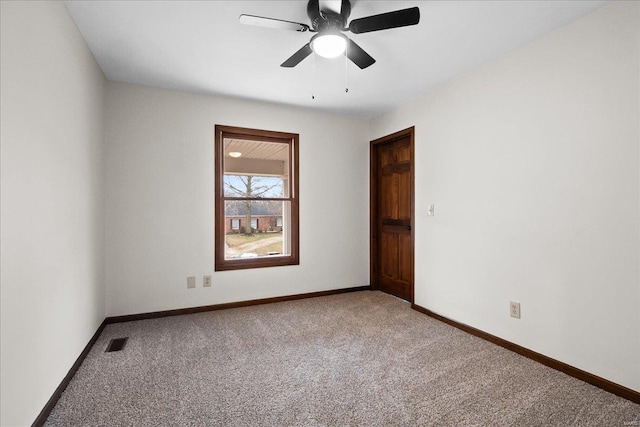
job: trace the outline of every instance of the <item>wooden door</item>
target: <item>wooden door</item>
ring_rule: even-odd
[[[389,293],[413,303],[414,283],[414,224],[413,220],[414,204],[414,128],[410,128],[371,142],[371,288]]]

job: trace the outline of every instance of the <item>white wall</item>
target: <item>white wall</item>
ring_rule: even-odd
[[[73,364],[104,318],[103,253],[103,126],[105,79],[62,3],[58,2],[21,2],[1,1],[1,7],[1,178],[1,411],[1,425],[6,426],[22,426],[31,424]]]
[[[370,140],[415,124],[416,128],[416,303],[445,316],[470,325],[631,388],[640,391],[639,162],[639,102],[640,2],[612,4],[372,121]],[[521,302],[522,320],[509,318],[509,301]],[[426,216],[429,203],[435,203],[435,217]]]
[[[111,316],[263,298],[364,285],[368,284],[368,154],[366,120],[326,114],[293,108],[126,84],[109,82],[106,121],[106,189],[106,259],[107,315]],[[300,133],[300,265],[237,271],[214,272],[214,128],[216,124]],[[197,289],[186,289],[186,277],[197,276]],[[202,277],[212,273],[212,288],[202,288]]]

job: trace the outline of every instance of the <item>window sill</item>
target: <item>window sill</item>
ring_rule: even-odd
[[[264,257],[247,259],[227,260],[217,260],[215,267],[215,271],[222,271],[237,270],[257,268],[276,267],[294,265],[299,265],[299,260],[292,256],[271,256],[269,257]]]

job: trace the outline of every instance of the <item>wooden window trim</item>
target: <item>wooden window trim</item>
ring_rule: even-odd
[[[214,154],[215,170],[214,182],[215,188],[215,202],[214,225],[215,230],[214,243],[214,254],[215,271],[222,271],[292,265],[299,265],[299,134],[216,125]],[[236,139],[250,139],[256,141],[276,142],[289,144],[289,167],[290,189],[288,198],[260,198],[255,200],[279,200],[289,202],[291,211],[290,238],[290,255],[227,260],[225,256],[225,200],[233,200],[238,198],[224,197],[224,164],[224,138],[232,137]]]

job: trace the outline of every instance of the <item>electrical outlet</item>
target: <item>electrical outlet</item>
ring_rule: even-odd
[[[520,303],[511,301],[513,302],[510,302],[510,316],[514,318],[520,319],[521,317],[520,307]]]
[[[196,277],[194,276],[191,276],[187,277],[187,288],[190,289],[195,288],[196,286]]]
[[[209,275],[205,275],[203,278],[203,287],[211,287],[211,276]]]

